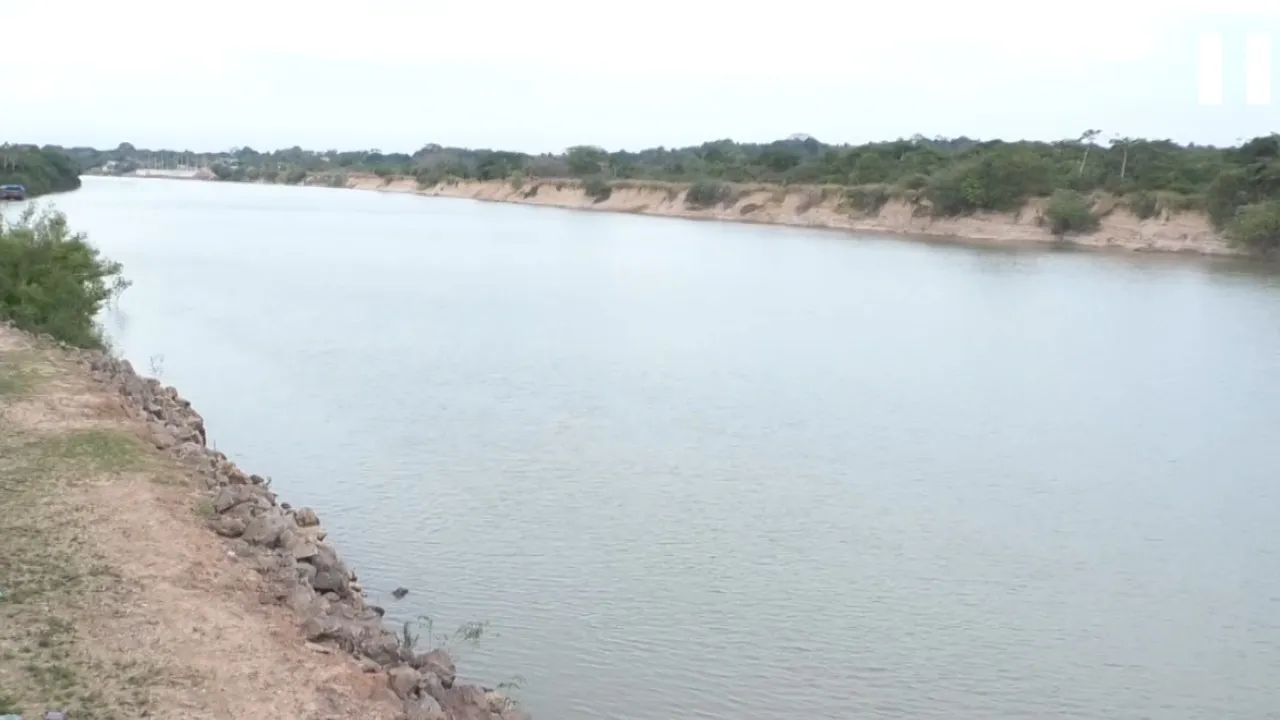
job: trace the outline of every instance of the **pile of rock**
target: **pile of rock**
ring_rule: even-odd
[[[406,720],[510,720],[527,717],[507,698],[490,688],[455,683],[455,665],[447,653],[439,648],[421,653],[384,625],[382,608],[366,603],[356,575],[325,541],[326,535],[313,509],[294,509],[279,501],[264,478],[243,472],[222,453],[208,448],[204,420],[175,389],[137,374],[129,363],[97,351],[76,353],[94,380],[121,394],[125,411],[147,423],[151,442],[188,466],[208,490],[206,513],[210,528],[228,540],[230,554],[252,564],[267,580],[267,602],[287,604],[296,614],[307,642],[337,647],[357,658],[368,672],[386,673],[388,685],[403,702]]]

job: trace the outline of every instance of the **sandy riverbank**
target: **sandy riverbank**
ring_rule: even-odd
[[[356,577],[331,546],[315,512],[279,502],[268,481],[240,470],[223,454],[207,446],[204,420],[174,389],[138,375],[129,364],[98,352],[80,351],[0,325],[0,536],[0,712],[40,717],[46,709],[66,709],[72,718],[181,718],[185,720],[393,720],[513,720],[524,715],[498,692],[455,681],[455,666],[446,651],[416,645],[382,624],[383,609],[369,602]]]
[[[860,213],[841,206],[839,193],[816,188],[743,187],[730,202],[708,208],[694,209],[685,204],[686,185],[624,182],[615,185],[609,197],[599,202],[588,196],[581,184],[571,180],[532,180],[518,186],[506,181],[459,181],[421,188],[413,178],[356,174],[346,177],[347,188],[590,210],[642,214],[684,218],[822,228],[1002,245],[1044,245],[1063,242],[1038,222],[1045,200],[1030,201],[1019,213],[985,213],[959,218],[931,218],[903,200],[889,200],[876,213]],[[1099,230],[1088,234],[1067,236],[1066,242],[1088,248],[1187,253],[1219,256],[1244,254],[1218,234],[1204,214],[1164,212],[1143,221],[1122,206],[1103,212]]]

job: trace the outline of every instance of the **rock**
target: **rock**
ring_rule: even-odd
[[[485,690],[473,685],[459,685],[452,688],[444,688],[435,692],[427,693],[437,701],[450,720],[490,720],[490,712]]]
[[[445,650],[437,648],[416,658],[415,666],[438,677],[445,688],[450,688],[453,684],[456,677],[456,668],[454,662]]]
[[[305,585],[309,588],[312,587],[317,571],[314,566],[304,562],[297,562],[295,566],[298,582]]]
[[[386,629],[377,618],[363,624],[363,629],[356,639],[355,646],[356,652],[384,666],[400,661],[400,645],[398,637]]]
[[[297,528],[296,533],[298,537],[317,545],[321,544],[327,536],[327,533],[322,526],[310,526],[312,527]],[[285,509],[284,504],[280,504],[281,509]]]
[[[490,690],[485,693],[485,701],[490,712],[496,714],[500,714],[506,711],[513,703],[507,696],[495,690]]]
[[[335,551],[329,545],[317,543],[315,555],[306,559],[321,571],[331,570],[342,577],[344,584],[349,580],[349,572]]]
[[[433,697],[437,697],[446,691],[439,677],[433,673],[429,672],[425,672],[420,669],[421,678],[420,685],[421,691],[425,694]]]
[[[449,720],[437,700],[428,695],[420,697],[412,698],[404,702],[404,720]]]
[[[213,501],[214,510],[220,514],[228,512],[240,505],[247,504],[257,505],[260,497],[251,486],[223,486],[215,495]]]
[[[318,526],[320,521],[314,510],[304,507],[294,511],[295,520],[298,526],[304,528]]]
[[[308,585],[297,584],[291,589],[285,600],[286,604],[292,612],[299,617],[309,617],[319,612],[320,599]]]
[[[249,543],[266,547],[274,547],[278,545],[282,534],[289,526],[287,520],[281,516],[268,513],[253,518],[248,524],[242,536]]]
[[[178,442],[177,438],[164,425],[157,422],[150,422],[149,429],[152,443],[158,448],[163,450],[167,450],[175,446]]]
[[[332,569],[317,569],[316,574],[311,582],[312,587],[321,592],[333,592],[340,595],[346,592],[347,588],[347,578],[345,574]]]
[[[416,695],[420,677],[418,671],[409,666],[401,665],[388,670],[388,683],[393,692],[402,700]]]
[[[376,605],[369,605],[368,607],[380,618],[385,616],[385,609],[380,606]]]
[[[204,458],[204,450],[203,446],[192,442],[183,442],[172,451],[179,459],[184,462],[199,464]]]
[[[293,558],[300,561],[315,557],[318,553],[318,548],[316,544],[302,538],[298,538],[290,545],[290,550]]]
[[[330,618],[312,617],[305,620],[302,626],[303,634],[307,641],[314,642],[321,642],[337,638],[339,633],[339,625]]]
[[[401,599],[406,596],[410,592],[407,588],[402,587],[398,587],[391,593],[393,598],[397,600]]]
[[[244,520],[237,517],[223,516],[217,518],[212,524],[214,531],[218,534],[224,537],[233,538],[241,537],[244,533],[246,529],[246,524]]]
[[[359,666],[362,672],[367,673],[374,673],[379,672],[382,668],[382,666],[370,658],[361,658],[359,662]]]

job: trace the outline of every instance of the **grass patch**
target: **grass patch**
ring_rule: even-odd
[[[201,519],[206,521],[211,520],[217,515],[213,500],[208,497],[201,497],[196,503],[194,507],[195,514]]]
[[[19,368],[12,368],[5,364],[0,364],[0,397],[10,397],[24,395],[31,390],[34,379],[31,374]]]
[[[117,473],[144,469],[147,458],[140,441],[134,437],[118,431],[99,429],[84,429],[29,441],[24,448],[35,466],[45,470],[67,470],[83,473]]]
[[[54,435],[24,432],[12,423],[0,428],[0,553],[0,675],[6,686],[0,694],[0,711],[36,717],[47,707],[65,708],[72,717],[125,720],[149,715],[149,684],[162,677],[163,668],[149,666],[141,684],[125,682],[139,672],[135,662],[95,660],[87,633],[89,620],[105,605],[131,602],[131,588],[99,552],[88,517],[92,509],[76,502],[75,486],[89,478],[132,471],[144,467],[148,457],[140,441],[128,434],[99,428],[81,429]]]

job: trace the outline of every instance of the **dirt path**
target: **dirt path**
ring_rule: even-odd
[[[127,413],[124,398],[98,386],[64,354],[0,324],[0,610],[0,714],[17,713],[36,719],[47,709],[67,709],[73,719],[265,720],[380,719],[399,716],[400,704],[381,674],[366,674],[352,657],[305,642],[287,608],[262,602],[266,581],[205,527],[208,502],[188,470],[146,441],[147,426]]]

